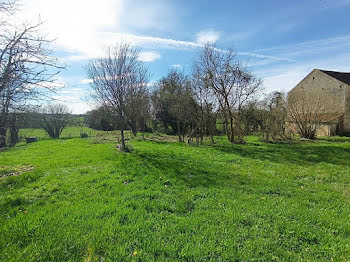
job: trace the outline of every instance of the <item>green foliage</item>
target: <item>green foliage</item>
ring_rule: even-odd
[[[21,144],[0,153],[0,174],[7,174],[0,181],[0,261],[208,261],[344,261],[349,258],[350,216],[350,139],[323,140],[311,143],[271,144],[260,142],[256,136],[246,137],[247,145],[230,145],[224,137],[217,137],[215,145],[192,146],[181,143],[165,141],[177,139],[169,136],[152,134],[146,135],[146,141],[135,139],[130,141],[134,149],[132,153],[122,153],[115,150],[116,143],[113,138],[94,144],[94,138],[80,139],[78,128],[74,139],[48,139],[27,145]]]
[[[152,98],[155,114],[155,118],[163,125],[163,129],[166,133],[177,134],[183,142],[184,137],[188,130],[191,123],[191,107],[194,102],[190,89],[190,82],[188,77],[183,73],[178,72],[175,70],[171,70],[166,77],[164,77],[160,80],[158,88],[153,93]],[[171,132],[169,129],[170,126]]]
[[[85,122],[88,127],[93,128],[99,130],[107,131],[111,131],[115,129],[113,122],[111,118],[103,107],[100,107],[100,108],[87,112],[87,114],[85,118]]]

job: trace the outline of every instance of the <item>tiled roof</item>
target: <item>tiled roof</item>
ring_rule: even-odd
[[[319,70],[322,72],[340,81],[349,85],[350,85],[350,73],[338,72],[333,71]]]

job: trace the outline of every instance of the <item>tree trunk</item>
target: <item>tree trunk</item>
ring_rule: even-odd
[[[230,117],[230,127],[229,134],[228,138],[231,143],[234,143],[235,139],[235,135],[233,123],[233,119],[234,118]]]
[[[136,137],[137,133],[137,128],[136,123],[130,122],[130,126],[134,137]]]
[[[18,135],[19,131],[17,128],[13,130],[11,130],[10,135],[11,135],[10,137],[11,141],[10,139],[11,146],[14,146],[19,140]]]
[[[245,143],[243,139],[243,131],[245,131],[241,128],[240,123],[240,121],[236,119],[235,126],[237,137],[237,143],[241,143],[239,144]]]
[[[16,124],[17,120],[16,115],[12,115],[10,123],[10,146],[14,146],[18,141],[18,133],[19,131],[17,127],[17,122]]]
[[[210,138],[212,143],[215,144],[214,136],[211,135]]]
[[[227,121],[226,119],[223,124],[222,133],[224,133],[228,134]]]
[[[124,134],[124,130],[125,129],[121,128],[121,140],[122,150],[124,151],[126,148]]]
[[[179,142],[183,142],[180,129],[180,122],[177,122],[178,130],[177,129],[178,133]]]
[[[6,137],[7,129],[4,127],[0,127],[0,148],[6,147]]]
[[[8,116],[4,108],[3,108],[1,113],[0,111],[0,148],[6,147],[6,138],[8,122]]]

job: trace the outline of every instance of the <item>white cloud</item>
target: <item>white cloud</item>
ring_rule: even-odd
[[[221,40],[221,42],[230,43],[232,43],[236,44],[236,43],[248,38],[255,34],[251,31],[243,31],[245,32],[241,32],[230,34],[225,34]]]
[[[148,84],[147,82],[147,87],[155,87],[157,84],[157,82],[149,82]]]
[[[76,62],[81,60],[103,56],[105,47],[114,45],[118,42],[123,41],[147,49],[190,49],[202,47],[204,42],[214,42],[218,40],[220,36],[219,32],[212,30],[204,30],[198,33],[196,42],[177,40],[173,39],[139,35],[120,32],[127,32],[128,27],[136,28],[138,24],[140,29],[155,29],[159,23],[163,27],[166,23],[164,22],[171,12],[171,8],[167,1],[153,0],[146,1],[136,0],[73,0],[23,0],[21,10],[22,10],[14,19],[19,21],[28,20],[37,20],[40,14],[40,19],[47,22],[44,25],[50,37],[56,39],[53,43],[57,51],[63,51],[73,54],[65,58],[67,62]],[[154,51],[143,54],[144,61],[153,61],[160,58]],[[245,55],[254,56],[258,56],[256,54],[245,53]],[[267,58],[265,55],[259,58]]]
[[[244,56],[248,56],[263,59],[268,59],[272,61],[287,61],[291,62],[295,60],[291,59],[290,59],[286,57],[281,57],[284,55],[278,56],[264,55],[252,52],[238,52],[237,54]]]
[[[279,91],[288,92],[303,79],[309,72],[304,69],[296,68],[295,69],[291,69],[283,72],[281,72],[275,75],[265,77],[264,80],[264,86],[266,90],[265,89],[266,92]]]
[[[204,45],[196,42],[177,40],[173,39],[156,37],[146,36],[141,36],[132,34],[122,33],[105,32],[103,33],[97,33],[97,37],[96,46],[88,50],[81,46],[80,48],[79,55],[70,56],[65,60],[72,61],[77,61],[92,58],[99,57],[104,55],[103,50],[106,45],[112,46],[120,42],[125,42],[135,46],[142,46],[143,48],[156,49],[179,49],[183,50],[200,48]],[[244,56],[248,56],[260,59],[270,59],[280,61],[294,61],[284,57],[280,57],[260,54],[248,52],[239,52],[236,54]],[[145,58],[150,57],[152,53],[153,58],[159,59],[155,52],[143,52],[146,53]]]
[[[83,79],[79,82],[82,84],[89,84],[93,82],[93,80],[91,79]]]
[[[57,94],[61,95],[62,93],[62,95],[69,94],[74,94],[79,96],[85,94],[87,90],[84,88],[71,88],[69,89],[63,89],[58,91]]]
[[[348,51],[350,47],[350,35],[336,37],[290,44],[281,46],[277,46],[266,49],[257,50],[256,52],[265,53],[278,57],[288,57],[289,63],[282,63],[279,61],[272,58],[258,61],[253,61],[250,65],[255,67],[255,73],[259,76],[263,78],[265,87],[267,92],[278,90],[287,92],[303,79],[306,75],[316,68],[320,69],[345,72],[350,72],[350,52]]]
[[[165,38],[146,36],[142,36],[131,34],[125,33],[121,33],[105,32],[103,33],[98,33],[97,36],[100,42],[100,50],[103,45],[107,43],[111,45],[115,44],[119,42],[125,42],[135,46],[142,46],[143,48],[158,49],[185,49],[198,48],[202,46],[200,44],[188,41],[184,41]],[[92,57],[98,55],[95,48],[95,51],[90,53],[84,52],[87,55]]]
[[[88,103],[82,102],[77,102],[75,103],[67,103],[67,106],[71,109],[72,113],[77,114],[83,114],[90,110],[92,110],[92,105],[91,107]]]
[[[74,55],[65,58],[69,61],[77,61],[102,55],[104,47],[114,44],[124,38],[133,44],[133,37],[123,34],[113,34],[116,32],[127,32],[129,27],[144,29],[155,29],[160,23],[164,28],[166,19],[171,12],[167,1],[153,0],[146,1],[134,0],[102,0],[98,1],[94,0],[24,0],[21,4],[21,10],[14,19],[17,23],[21,23],[22,21],[37,22],[38,20],[45,21],[43,28],[49,33],[49,37],[56,39],[53,44],[57,50],[73,53]]]
[[[315,68],[334,71],[346,72],[350,72],[350,53],[347,54],[342,54],[328,58],[321,59],[319,58],[307,61],[301,61],[298,63],[294,63],[290,65],[283,65],[285,66],[278,65],[271,67],[267,68],[265,67],[255,73],[263,77],[264,82],[264,86],[268,92],[274,91],[276,90],[288,92]]]
[[[120,42],[125,42],[131,45],[136,46],[142,46],[143,48],[156,49],[190,49],[202,47],[202,45],[194,42],[185,41],[163,38],[147,36],[140,36],[132,34],[125,33],[103,32],[101,33],[97,32],[96,35],[95,42],[90,42],[88,46],[84,45],[78,45],[73,48],[66,48],[65,51],[78,53],[75,55],[69,56],[64,59],[67,61],[78,61],[104,56],[104,51],[107,46],[112,46]],[[155,60],[160,58],[160,54],[153,52],[143,52],[141,53],[143,61],[150,62],[147,60],[151,59]]]
[[[324,53],[325,55],[330,51],[334,50],[336,51],[350,49],[350,35],[344,35],[346,36],[341,36],[302,42],[291,44],[279,46],[275,46],[270,48],[256,50],[255,52],[264,53],[262,52],[267,52],[270,54],[275,54],[280,56],[282,54],[287,57],[303,56],[306,54],[317,54]]]
[[[196,43],[202,44],[209,43],[213,43],[217,42],[217,41],[220,37],[220,33],[216,31],[212,30],[203,30],[196,34]]]
[[[67,62],[75,62],[88,59],[93,57],[95,56],[83,55],[72,55],[74,56],[70,56],[63,59]]]
[[[159,53],[155,52],[141,52],[139,55],[139,60],[143,62],[151,62],[161,58],[161,55]]]
[[[52,97],[55,101],[57,103],[64,104],[70,109],[72,113],[76,114],[80,114],[84,113],[92,108],[88,103],[84,101],[86,96],[89,91],[87,90],[89,89],[76,87],[77,88],[68,88],[60,90],[53,96]]]
[[[175,13],[171,4],[171,1],[165,0],[123,0],[123,11],[121,14],[121,21],[123,22],[123,26],[128,28],[132,30],[136,28],[137,29],[149,29],[153,31],[156,30],[160,30],[162,31],[167,29],[175,18],[174,15]]]
[[[40,16],[41,21],[46,21],[43,26],[50,33],[50,37],[58,39],[53,43],[61,48],[73,52],[79,51],[82,49],[86,52],[95,52],[94,48],[98,40],[96,38],[96,32],[109,28],[118,28],[120,25],[120,14],[123,8],[123,0],[102,0],[98,1],[92,0],[41,0],[23,0],[21,11],[18,16],[26,20],[32,20]]]
[[[177,69],[182,68],[183,68],[183,66],[179,64],[174,64],[170,65],[172,67]]]

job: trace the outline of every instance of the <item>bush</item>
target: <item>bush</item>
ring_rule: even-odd
[[[80,132],[80,137],[83,138],[88,138],[88,134],[86,132],[82,132],[81,134]]]

